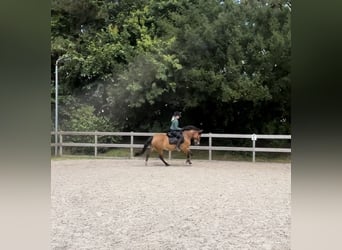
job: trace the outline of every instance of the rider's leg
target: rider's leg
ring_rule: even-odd
[[[178,139],[176,146],[176,150],[179,151],[181,151],[180,146],[183,141],[183,137],[181,136],[179,136]]]

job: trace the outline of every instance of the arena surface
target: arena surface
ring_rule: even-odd
[[[97,249],[135,249],[139,250],[150,249],[262,249],[283,250],[290,249],[291,205],[291,164],[275,163],[258,163],[223,161],[201,161],[193,159],[193,166],[186,166],[183,160],[170,160],[171,167],[167,167],[158,159],[151,158],[147,167],[142,157],[131,160],[103,159],[91,159],[51,160],[51,248],[55,250],[68,249]]]

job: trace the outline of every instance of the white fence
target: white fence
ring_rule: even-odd
[[[151,136],[156,133],[148,132],[76,132],[61,131],[57,133],[59,139],[58,143],[51,143],[51,147],[55,147],[55,155],[63,156],[63,147],[94,147],[94,156],[97,157],[98,153],[98,148],[130,148],[130,158],[134,158],[133,148],[142,148],[144,144],[134,144],[134,137],[145,136]],[[291,140],[291,135],[268,135],[246,134],[231,134],[203,133],[200,138],[209,138],[208,146],[191,146],[191,149],[204,150],[208,151],[209,155],[208,159],[212,161],[212,151],[237,151],[252,152],[252,159],[255,163],[255,156],[256,152],[268,152],[287,153],[291,153],[291,148],[274,148],[256,147],[256,142],[258,139],[277,140]],[[212,140],[213,138],[240,139],[251,139],[251,147],[233,147],[217,146],[213,146]],[[123,144],[115,143],[98,143],[98,138],[102,136],[130,136],[130,143]],[[85,143],[63,142],[63,136],[75,136],[77,135],[90,136],[94,136],[94,143]],[[169,152],[169,159],[171,159],[171,152]],[[51,135],[55,135],[55,132],[51,132]]]

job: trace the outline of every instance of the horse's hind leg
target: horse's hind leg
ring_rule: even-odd
[[[166,166],[170,166],[170,164],[169,164],[164,160],[163,156],[159,155],[159,157]]]
[[[147,165],[147,164],[150,154],[152,150],[151,148],[146,152],[145,165],[146,167]]]
[[[159,157],[162,162],[167,166],[171,166],[164,160],[163,156],[163,152],[161,152],[163,151],[159,152]]]

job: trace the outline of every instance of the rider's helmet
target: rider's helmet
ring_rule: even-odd
[[[177,116],[181,117],[181,112],[177,111],[175,111],[173,115],[173,116]]]

